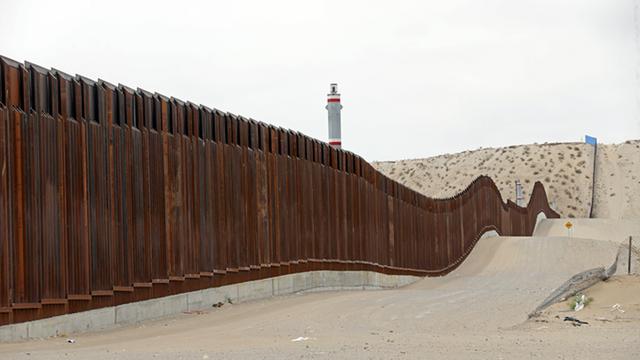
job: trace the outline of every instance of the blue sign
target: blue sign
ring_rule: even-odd
[[[590,135],[585,135],[585,142],[586,144],[597,145],[597,138],[589,136]]]

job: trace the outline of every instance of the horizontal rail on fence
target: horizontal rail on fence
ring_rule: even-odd
[[[164,296],[206,288],[311,270],[365,270],[393,274],[430,276],[446,274],[461,263],[484,232],[492,229],[504,235],[530,235],[540,212],[551,218],[559,216],[549,207],[543,185],[536,183],[527,208],[503,201],[493,181],[484,175],[474,180],[464,191],[448,199],[430,199],[384,176],[357,155],[305,135],[226,112],[139,89],[98,81],[0,57],[0,325],[8,324]]]

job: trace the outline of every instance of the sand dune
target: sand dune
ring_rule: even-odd
[[[550,201],[556,210],[564,217],[589,217],[591,202],[594,151],[591,145],[580,143],[558,143],[554,144],[536,144],[512,146],[501,148],[488,148],[427,158],[372,163],[376,168],[388,176],[428,196],[435,197],[449,197],[461,191],[475,178],[481,175],[487,175],[495,181],[502,194],[503,198],[515,201],[515,181],[519,180],[523,186],[525,201],[529,197],[536,181],[540,181],[545,185]],[[634,140],[619,144],[600,144],[597,152],[595,200],[593,213],[595,217],[618,219],[632,219],[640,217],[640,140]]]

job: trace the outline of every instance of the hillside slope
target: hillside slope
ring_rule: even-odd
[[[421,159],[379,162],[372,163],[379,171],[411,188],[431,197],[450,197],[464,189],[473,179],[481,175],[486,175],[492,178],[500,190],[504,199],[515,201],[515,181],[519,179],[523,186],[525,201],[529,198],[535,182],[540,180],[544,185],[553,206],[563,217],[588,217],[591,203],[593,164],[594,151],[591,145],[580,143],[558,143],[554,144],[536,144],[512,146],[501,148],[488,148]],[[640,217],[640,139],[618,144],[600,144],[597,151],[595,201],[593,213],[595,217],[621,219],[631,219]]]

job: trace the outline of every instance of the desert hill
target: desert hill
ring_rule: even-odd
[[[565,217],[588,217],[591,204],[594,167],[594,149],[592,145],[581,143],[555,143],[520,145],[498,148],[485,148],[453,154],[448,154],[427,158],[372,163],[379,171],[411,188],[431,197],[450,197],[461,191],[475,178],[481,175],[487,175],[495,181],[504,199],[515,201],[515,181],[519,180],[523,186],[525,201],[529,198],[534,183],[539,180],[544,184],[553,207]],[[633,140],[618,144],[599,144],[595,168],[595,187],[593,215],[600,218],[631,219],[640,217],[640,140]]]

